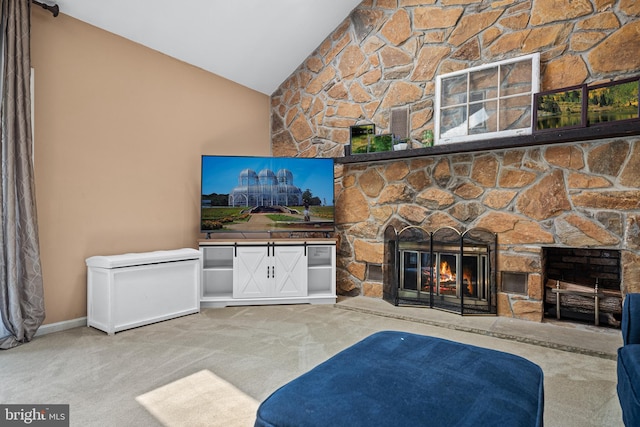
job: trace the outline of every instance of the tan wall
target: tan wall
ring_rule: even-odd
[[[45,292],[46,324],[86,316],[86,258],[91,256],[198,246],[199,228],[200,156],[204,154],[270,155],[269,97],[64,15],[53,18],[50,13],[34,8],[32,12],[32,65],[35,71],[35,174],[42,266]]]

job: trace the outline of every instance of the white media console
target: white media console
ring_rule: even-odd
[[[201,278],[201,253],[197,249],[186,249],[126,254],[110,256],[95,256],[86,259],[88,269],[87,294],[87,325],[111,334],[124,330],[200,311],[199,294]]]
[[[199,249],[183,249],[87,258],[87,325],[111,334],[128,329],[197,312],[203,307],[219,307],[239,305],[288,304],[308,303],[315,304],[332,304],[336,302],[336,239],[280,239],[230,240],[208,239],[199,241]]]
[[[203,269],[200,302],[202,307],[220,307],[236,305],[279,304],[294,304],[298,303],[327,304],[336,303],[336,239],[297,239],[258,239],[254,240],[208,239],[199,241]]]

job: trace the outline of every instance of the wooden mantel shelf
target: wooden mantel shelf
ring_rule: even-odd
[[[640,135],[640,120],[632,120],[605,125],[573,129],[540,132],[527,135],[462,143],[447,144],[407,150],[359,154],[336,158],[335,162],[341,164],[361,163],[377,161],[384,161],[409,158],[453,154],[459,154],[482,151],[487,151],[503,149],[572,142],[583,142],[593,140]]]

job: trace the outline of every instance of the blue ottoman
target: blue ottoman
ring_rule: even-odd
[[[374,334],[346,349],[277,390],[259,405],[255,427],[296,426],[415,426],[426,425],[442,427],[453,426],[510,426],[543,426],[543,373],[539,366],[519,356],[442,339],[395,331],[386,331]]]

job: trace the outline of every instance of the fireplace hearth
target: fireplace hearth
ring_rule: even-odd
[[[480,229],[472,229],[462,232],[450,227],[446,227],[430,232],[419,227],[411,226],[404,228],[398,232],[391,225],[385,231],[385,261],[383,298],[394,305],[418,305],[431,307],[463,314],[496,314],[495,256],[496,234]]]

